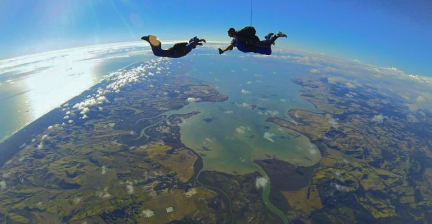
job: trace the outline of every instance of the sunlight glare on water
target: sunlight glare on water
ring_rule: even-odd
[[[0,62],[0,87],[0,107],[1,111],[0,122],[0,141],[2,141],[26,125],[30,123],[96,84],[111,72],[113,72],[135,62],[149,59],[149,55],[146,54],[148,47],[141,42],[131,42],[133,43],[112,44],[70,49],[43,53],[4,60]]]

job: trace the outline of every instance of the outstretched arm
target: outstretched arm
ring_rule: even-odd
[[[231,45],[230,45],[223,50],[221,48],[217,49],[219,50],[219,54],[223,54],[224,52],[233,50],[234,46],[232,43]]]
[[[204,39],[200,39],[196,37],[195,37],[193,38],[189,41],[189,42],[186,47],[191,50],[195,48],[197,45],[202,46],[203,44],[202,42],[206,43],[206,40]]]

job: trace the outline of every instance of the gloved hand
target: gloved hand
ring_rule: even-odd
[[[206,40],[204,39],[201,39],[199,40],[203,42],[206,43]]]
[[[197,36],[194,37],[189,40],[189,44],[191,42],[199,42],[199,38],[198,40]]]
[[[225,52],[220,48],[218,48],[219,54],[223,54]]]

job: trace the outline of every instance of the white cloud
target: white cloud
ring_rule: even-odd
[[[333,127],[338,127],[336,126],[340,123],[336,122],[338,121],[332,118],[331,117],[328,121],[329,124]]]
[[[426,99],[422,96],[418,96],[416,100],[417,103],[423,103],[425,100]]]
[[[344,85],[346,85],[346,87],[351,88],[356,88],[356,86],[350,82],[348,82]]]
[[[328,83],[333,84],[337,83],[339,81],[338,78],[334,77],[328,77]]]
[[[310,72],[313,73],[318,73],[321,72],[317,69],[311,69]]]
[[[229,111],[225,111],[222,113],[227,114],[233,114],[233,111],[231,110]]]
[[[154,211],[147,209],[143,211],[143,215],[148,218],[153,217],[155,213],[154,212]]]
[[[174,211],[173,207],[168,207],[167,209],[166,207],[166,212],[169,213],[173,212]]]
[[[275,141],[271,138],[275,136],[275,134],[270,132],[265,132],[263,137],[268,140],[272,142],[273,142]]]
[[[109,103],[109,102],[105,96],[100,96],[99,94],[95,96],[97,97],[91,97],[87,99],[82,102],[76,104],[72,107],[79,110],[81,114],[85,114],[90,111],[90,107],[94,106],[95,105],[100,105],[105,103]]]
[[[246,131],[250,131],[251,129],[250,127],[244,126],[240,126],[236,128],[236,132],[240,134],[244,134]]]
[[[252,81],[248,81],[247,84],[252,84],[253,82]]]
[[[380,115],[376,115],[371,119],[373,123],[374,122],[379,123],[383,123],[384,118],[387,118],[381,114]]]
[[[269,182],[269,181],[268,177],[260,177],[256,179],[256,187],[257,189],[264,188]]]
[[[0,181],[0,189],[2,190],[6,189],[7,185],[5,181],[3,180],[4,181]]]
[[[87,113],[91,111],[103,111],[103,107],[100,105],[111,102],[106,98],[106,94],[111,93],[116,93],[120,92],[123,87],[126,87],[138,82],[149,81],[149,80],[145,78],[153,76],[156,73],[161,73],[161,71],[168,70],[167,65],[171,64],[168,60],[152,60],[147,63],[139,65],[128,70],[124,70],[124,69],[111,73],[104,79],[110,83],[104,88],[99,88],[95,94],[91,95],[86,99],[79,103],[75,104],[72,108],[76,109],[77,114],[80,114],[82,119],[88,118]],[[70,115],[68,115],[73,113],[68,111],[64,119],[70,119]],[[165,61],[165,64],[161,63]],[[69,105],[63,105],[66,107]]]
[[[337,190],[342,192],[346,192],[347,188],[346,186],[341,185],[337,184],[333,184]]]
[[[190,103],[198,102],[201,101],[201,98],[197,98],[191,97],[186,99],[188,100],[187,101]]]
[[[243,94],[251,94],[251,92],[244,89],[242,89],[241,92]]]
[[[97,196],[100,198],[110,198],[111,196],[108,192],[108,187],[105,187],[103,191],[97,192]]]
[[[196,188],[192,188],[190,189],[186,192],[185,193],[186,197],[191,197],[197,194],[198,193]]]
[[[271,116],[273,117],[279,114],[279,112],[277,111],[269,110],[261,111],[261,110],[257,112],[259,115],[267,116]]]
[[[80,203],[82,199],[78,197],[75,197],[73,203],[74,201],[75,206],[76,205]]]
[[[126,184],[127,193],[129,194],[133,194],[134,192],[133,182],[127,181]]]
[[[91,110],[87,107],[84,107],[80,113],[80,114],[84,115],[90,111]]]
[[[252,109],[252,105],[246,103],[242,103],[240,104],[236,103],[236,106],[240,107],[249,108],[247,109]]]

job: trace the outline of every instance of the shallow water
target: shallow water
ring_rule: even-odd
[[[192,103],[181,109],[172,113],[185,113],[193,111],[200,111],[201,113],[185,120],[181,127],[181,137],[184,144],[203,156],[204,170],[215,170],[230,173],[247,173],[259,170],[252,160],[274,157],[298,165],[311,166],[317,163],[321,157],[317,148],[305,137],[295,137],[288,131],[265,121],[269,117],[276,116],[281,118],[290,119],[286,114],[289,109],[298,108],[313,109],[312,105],[299,98],[301,87],[292,82],[290,78],[309,73],[310,68],[306,66],[301,66],[271,59],[247,57],[240,58],[236,55],[230,56],[209,55],[205,56],[197,55],[184,60],[183,63],[193,63],[192,68],[187,75],[202,80],[213,83],[220,92],[229,96],[227,101],[218,103],[206,102]]]

